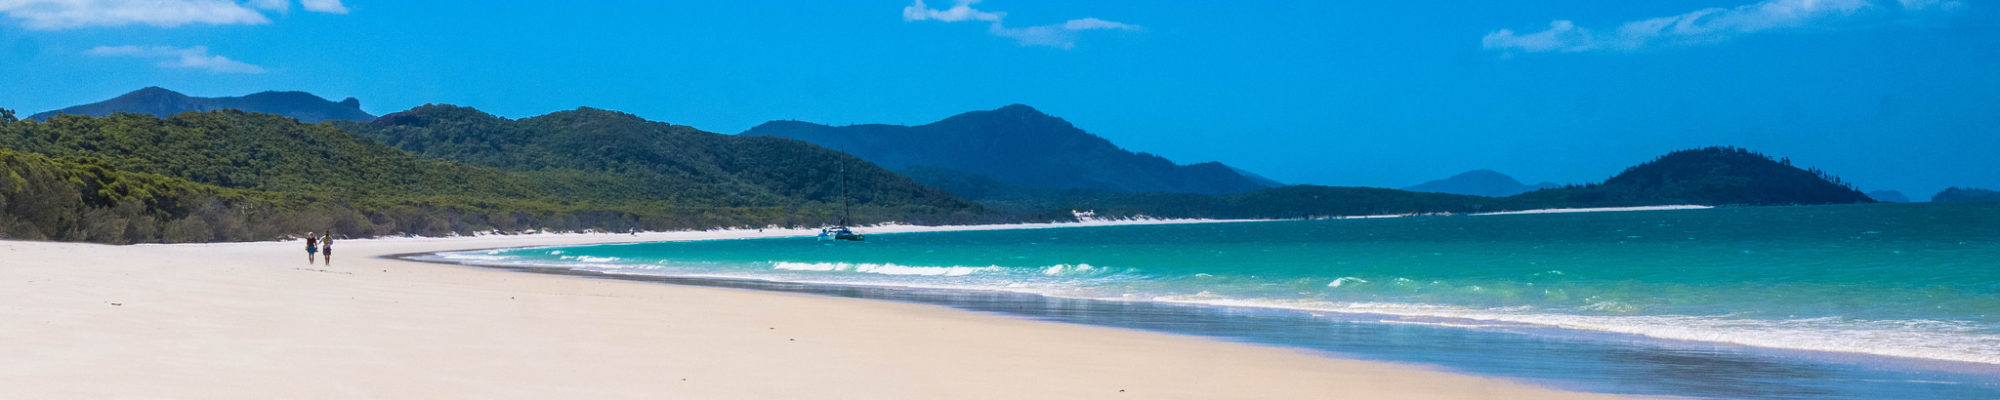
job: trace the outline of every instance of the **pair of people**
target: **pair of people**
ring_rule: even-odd
[[[305,238],[305,247],[308,254],[309,264],[315,262],[315,253],[323,255],[330,266],[331,248],[332,239],[329,233],[324,235],[316,236],[313,232],[309,232]]]

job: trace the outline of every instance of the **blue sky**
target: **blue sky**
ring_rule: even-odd
[[[1829,170],[1868,189],[1894,189],[1922,198],[1948,186],[2000,186],[2000,3],[1969,0],[1830,0],[1368,2],[927,1],[577,2],[248,1],[0,0],[0,106],[30,113],[100,100],[145,86],[160,86],[199,96],[240,95],[263,90],[304,90],[332,99],[358,97],[368,112],[383,114],[429,103],[460,104],[516,119],[586,105],[729,134],[775,118],[830,123],[925,123],[964,111],[1029,104],[1135,151],[1155,152],[1180,162],[1223,161],[1285,182],[1398,187],[1481,167],[1495,169],[1528,181],[1591,182],[1671,150],[1710,145],[1740,145]]]

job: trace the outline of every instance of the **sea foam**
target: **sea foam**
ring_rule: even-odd
[[[1368,281],[1363,279],[1352,277],[1342,277],[1327,284],[1326,286],[1332,288],[1337,288],[1347,284],[1362,283],[1367,283]]]
[[[1629,334],[1666,339],[1724,343],[1761,347],[1866,354],[1992,364],[2000,364],[2000,336],[1989,333],[1974,322],[1925,320],[1866,320],[1836,317],[1771,320],[1710,316],[1668,315],[1583,315],[1527,306],[1481,308],[1464,306],[1386,302],[1345,302],[1305,299],[1238,298],[1209,291],[1180,295],[1148,295],[1141,293],[1089,290],[1082,275],[1106,275],[1111,269],[1087,264],[1061,264],[1031,269],[994,266],[914,266],[886,263],[804,262],[777,261],[768,263],[773,271],[868,273],[882,278],[864,281],[840,281],[844,284],[1028,292],[1056,297],[1128,301],[1149,300],[1158,302],[1428,318],[1441,318],[1482,323],[1444,322],[1435,326],[1482,327],[1495,322]],[[441,260],[489,265],[540,265],[590,269],[653,270],[661,268],[653,263],[629,265],[617,257],[561,255],[557,263],[538,263],[483,251],[436,253]],[[1633,313],[1635,306],[1612,301],[1598,301],[1579,307],[1575,311]],[[987,276],[980,280],[921,282],[895,280],[892,276],[953,277]],[[1357,277],[1342,277],[1325,284],[1330,289],[1370,282]],[[773,277],[753,273],[712,275],[767,280]],[[1392,285],[1418,285],[1416,281],[1405,278],[1390,279]],[[1031,276],[1044,277],[1048,281],[1020,281]],[[811,284],[810,279],[777,279]]]
[[[1867,320],[1831,317],[1767,320],[1706,316],[1666,315],[1613,316],[1549,313],[1530,307],[1477,308],[1443,305],[1370,302],[1332,302],[1308,300],[1238,299],[1204,292],[1194,295],[1153,297],[1153,301],[1173,303],[1362,314],[1528,324],[1538,326],[1629,334],[1665,339],[1722,343],[1759,347],[1863,354],[1993,364],[2000,364],[2000,335],[1983,334],[1978,324],[1964,321],[1909,320]]]
[[[819,262],[815,263],[791,262],[780,261],[772,263],[773,269],[792,271],[849,272],[888,275],[945,276],[964,276],[984,272],[1000,271],[1005,269],[997,266],[979,267],[957,266],[909,266],[887,263],[878,264],[870,263]]]

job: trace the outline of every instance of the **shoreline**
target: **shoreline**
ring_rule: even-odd
[[[1588,323],[1590,316],[1523,316],[1483,313],[1478,310],[1439,313],[1382,308],[1336,309],[1242,301],[1068,296],[1035,290],[977,286],[935,285],[819,280],[799,280],[723,274],[668,275],[593,269],[553,264],[490,262],[437,256],[444,252],[404,255],[406,260],[534,273],[675,284],[723,287],[947,305],[955,308],[1012,315],[1018,317],[1059,320],[1070,317],[1036,310],[992,309],[991,305],[961,302],[961,297],[1015,298],[1024,303],[1063,303],[1076,308],[1140,308],[1148,318],[1170,320],[1190,310],[1211,314],[1266,313],[1306,315],[1349,323],[1414,325],[1464,329],[1483,333],[1535,331],[1537,335],[1582,338],[1602,342],[1649,343],[1653,347],[1679,349],[1708,349],[1723,346],[1726,353],[1827,363],[1840,367],[1864,364],[1895,365],[1906,371],[1932,371],[1978,375],[1983,383],[2000,371],[2000,364],[1944,354],[1912,354],[1876,349],[1827,348],[1804,344],[1704,334],[1693,336],[1677,331],[1657,332],[1646,328],[1654,325],[1628,326],[1612,323]],[[1218,340],[1242,342],[1241,338],[1222,337],[1182,328],[1135,328],[1119,325],[1130,321],[1071,319],[1064,322],[1208,337]],[[1457,369],[1457,363],[1419,362],[1392,355],[1373,359]],[[1532,381],[1551,381],[1546,377],[1527,377],[1488,372],[1475,375]],[[1284,342],[1267,342],[1280,347],[1339,352]],[[1602,392],[1583,385],[1562,384],[1554,387]],[[1670,392],[1639,392],[1644,395],[1675,394]],[[1590,211],[1638,211],[1631,208]]]
[[[1625,207],[1597,207],[1575,208],[1558,208],[1492,212],[1467,214],[1478,216],[1509,215],[1553,214],[1570,213],[1609,212],[1658,211],[1714,209],[1715,206],[1685,204],[1683,205],[1633,206]]]
[[[1287,348],[1342,360],[1366,360],[1515,382],[1534,382],[1544,388],[1589,393],[1614,393],[1622,396],[1680,398],[1728,398],[1761,397],[1788,389],[1755,390],[1746,388],[1781,388],[1792,383],[1756,381],[1759,376],[1708,376],[1689,382],[1685,376],[1645,385],[1611,383],[1637,377],[1591,371],[1608,365],[1614,370],[1650,369],[1658,365],[1599,362],[1531,354],[1538,350],[1450,350],[1457,362],[1429,358],[1436,349],[1387,342],[1414,342],[1432,338],[1442,342],[1474,340],[1492,348],[1559,350],[1569,353],[1609,354],[1652,353],[1667,357],[1689,352],[1700,354],[1677,362],[1683,364],[1717,363],[1721,366],[1747,359],[1791,360],[1798,368],[1832,370],[1891,367],[1908,371],[1904,376],[1870,375],[1836,375],[1828,378],[1896,381],[1919,375],[1928,379],[1959,379],[1970,377],[1984,385],[2000,372],[2000,365],[1961,361],[1722,343],[1545,324],[1379,312],[1335,311],[1222,303],[1070,297],[997,289],[796,281],[701,275],[653,275],[529,265],[484,265],[457,261],[411,259],[420,262],[522,273],[692,286],[711,287],[944,306],[966,311],[1002,315],[1032,321],[1045,321],[1197,337],[1205,340]],[[1302,342],[1289,333],[1329,329],[1349,332]],[[1253,333],[1217,326],[1246,324],[1263,328]],[[1481,361],[1485,356],[1516,361]],[[1523,366],[1540,372],[1523,374]],[[1747,379],[1730,385],[1716,383]],[[1538,359],[1523,364],[1521,357]],[[1430,331],[1412,334],[1412,328]],[[1911,383],[1937,383],[1918,379]]]
[[[1288,349],[1134,330],[1038,321],[903,302],[534,274],[386,259],[390,255],[475,249],[789,236],[811,233],[804,230],[731,231],[366,239],[340,240],[341,256],[330,264],[296,265],[296,242],[116,246],[66,243],[0,241],[0,255],[23,262],[0,268],[0,291],[22,294],[0,306],[0,319],[21,322],[0,327],[0,358],[16,361],[0,367],[0,397],[347,397],[521,397],[880,398],[1091,398],[1118,395],[1140,398],[1281,398],[1342,396],[1362,398],[1614,398],[1385,362],[1350,360]],[[867,233],[1000,229],[1000,227],[877,227]],[[1046,224],[1050,228],[1104,225]]]
[[[1565,330],[1591,334],[1626,335],[1648,339],[1692,344],[1737,346],[1766,351],[1793,351],[1819,355],[1824,358],[1859,356],[1883,358],[1909,364],[1934,364],[2000,372],[2000,362],[1983,359],[1953,358],[1934,355],[1918,355],[1870,350],[1834,349],[1724,337],[1715,335],[1663,334],[1637,328],[1545,320],[1505,314],[1483,314],[1475,310],[1447,313],[1427,313],[1375,308],[1359,310],[1291,305],[1283,305],[1231,300],[1127,299],[1053,295],[1031,290],[961,286],[866,283],[831,281],[785,280],[719,275],[664,275],[633,273],[618,273],[549,265],[504,265],[442,259],[425,259],[421,257],[457,251],[443,251],[388,255],[382,257],[407,261],[515,272],[712,287],[719,287],[782,292],[820,292],[802,287],[817,287],[831,289],[866,289],[892,291],[932,291],[977,294],[1033,296],[1055,300],[1094,302],[1139,303],[1225,309],[1244,309],[1312,314],[1331,313],[1362,319],[1386,318],[1379,323],[1471,328],[1508,326],[1537,329]],[[1588,319],[1572,315],[1571,319]]]
[[[1379,219],[1432,216],[1454,216],[1458,215],[1475,216],[1555,214],[1611,212],[1658,211],[1693,210],[1713,209],[1715,206],[1684,204],[1682,205],[1667,205],[1610,207],[1554,208],[1506,211],[1460,213],[1442,212],[1420,213],[1352,215],[1329,216],[1308,218],[1318,220]]]

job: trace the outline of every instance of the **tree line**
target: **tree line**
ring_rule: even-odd
[[[186,113],[163,118],[140,114],[64,115],[41,122],[15,120],[11,111],[0,112],[0,238],[118,243],[271,240],[315,230],[351,237],[398,235],[466,235],[482,232],[676,230],[734,227],[809,227],[826,225],[851,214],[854,224],[891,221],[920,224],[947,224],[1069,220],[1071,210],[1093,210],[1106,217],[1231,218],[1298,218],[1390,214],[1466,213],[1543,208],[1673,204],[1756,205],[1868,202],[1867,197],[1816,169],[1802,169],[1741,148],[1717,147],[1674,152],[1630,168],[1600,183],[1548,189],[1500,198],[1368,188],[1298,185],[1226,195],[1023,189],[974,174],[940,169],[903,171],[930,185],[832,150],[790,139],[720,135],[604,110],[581,109],[514,121],[461,107],[426,106],[367,122],[302,123],[283,116],[230,110]]]
[[[621,173],[606,169],[557,168],[513,170],[422,157],[325,123],[308,125],[282,116],[226,110],[161,117],[121,113],[100,117],[64,115],[40,122],[0,118],[0,212],[0,238],[118,243],[271,240],[316,231],[354,237],[397,235],[466,235],[478,232],[677,230],[735,227],[800,227],[825,225],[841,216],[838,196],[804,198],[759,188],[725,196],[728,185],[701,185],[673,180],[704,179],[699,176],[660,177],[661,171]],[[857,222],[963,223],[995,220],[976,205],[942,192],[918,194],[943,197],[924,202],[902,201],[913,189],[864,180],[858,202],[851,212]],[[680,189],[714,196],[655,196]]]

